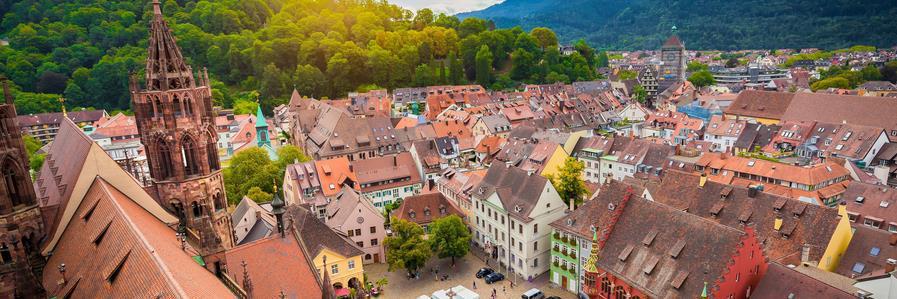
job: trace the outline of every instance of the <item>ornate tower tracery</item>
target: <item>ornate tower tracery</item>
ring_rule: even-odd
[[[167,24],[163,18],[159,1],[153,0],[154,15],[151,24],[144,87],[140,86],[136,77],[131,77],[130,87],[132,98],[132,106],[150,167],[153,184],[151,190],[159,203],[177,214],[188,238],[197,242],[201,255],[209,255],[234,246],[232,225],[226,209],[227,202],[218,154],[217,141],[208,75],[205,69],[196,75],[187,64]]]
[[[40,297],[44,295],[38,278],[45,263],[39,252],[39,243],[44,235],[43,222],[29,171],[29,161],[24,143],[16,119],[16,111],[12,97],[9,92],[5,78],[1,78],[5,102],[0,102],[0,297],[6,298],[31,297]]]

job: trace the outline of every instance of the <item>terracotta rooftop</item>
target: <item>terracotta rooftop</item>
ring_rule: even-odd
[[[463,219],[464,214],[440,193],[433,193],[418,195],[405,198],[399,208],[392,213],[395,217],[422,225],[428,224],[439,218],[451,215],[455,215]]]
[[[404,152],[399,154],[391,156],[377,157],[363,160],[353,161],[352,164],[357,177],[359,184],[369,185],[360,189],[365,192],[416,184],[421,182],[421,177],[416,168],[413,158],[409,152]],[[389,182],[382,184],[375,184],[375,183]]]
[[[772,119],[781,119],[791,104],[795,93],[785,93],[748,90],[741,92],[726,110],[725,113],[734,115]]]
[[[63,121],[63,116],[61,112],[56,112],[52,113],[46,113],[26,115],[20,115],[16,117],[18,123],[20,127],[27,127],[39,125],[54,125],[59,124]],[[71,111],[67,112],[68,118],[77,123],[86,122],[92,124],[106,116],[106,110],[86,110],[84,111]]]
[[[713,222],[666,205],[641,198],[640,194],[634,194],[624,207],[614,203],[621,200],[619,191],[599,194],[593,201],[597,213],[612,214],[616,213],[616,209],[623,209],[606,242],[601,250],[597,266],[612,273],[653,297],[664,298],[698,298],[704,289],[704,282],[711,282],[711,292],[714,282],[722,280],[728,266],[746,238],[752,236],[740,230]],[[598,230],[608,227],[609,223],[597,223]],[[674,286],[680,275],[685,276],[678,287]],[[598,216],[598,220],[611,218],[613,216]],[[762,259],[762,254],[758,252],[755,258]],[[615,210],[611,211],[611,205]]]
[[[244,280],[244,272],[243,263],[245,262],[245,274],[251,283],[251,293],[253,298],[281,298],[280,296],[287,298],[322,298],[322,291],[315,272],[309,262],[311,259],[306,256],[293,234],[289,233],[285,238],[279,234],[236,247],[225,252],[225,258],[228,268],[228,274],[237,284],[246,289],[247,284]]]
[[[793,296],[795,298],[825,298],[840,299],[857,298],[854,292],[850,292],[837,285],[833,285],[828,282],[821,280],[778,263],[770,263],[768,267],[765,275],[751,297],[762,298],[781,298]],[[808,268],[814,266],[803,265],[799,265],[798,268]],[[851,285],[850,290],[857,289]],[[828,273],[830,276],[835,274]]]
[[[816,186],[825,182],[833,180],[850,175],[846,168],[833,162],[828,162],[812,166],[804,167],[758,159],[747,158],[719,153],[708,153],[701,156],[696,165],[713,169],[732,171],[770,178],[812,186]]]
[[[325,160],[317,160],[314,162],[320,183],[323,196],[332,196],[338,194],[344,184],[354,185],[358,180],[355,171],[350,167],[350,163],[347,158],[343,157]]]
[[[795,259],[799,259],[802,248],[806,243],[810,249],[810,261],[819,261],[828,245],[839,219],[836,209],[803,202],[758,191],[752,198],[747,188],[732,186],[709,181],[700,187],[700,175],[670,170],[659,182],[649,182],[647,188],[652,197],[656,201],[721,224],[738,229],[743,229],[748,226],[753,228],[762,244],[765,253],[769,260],[785,263],[796,263]],[[775,228],[776,219],[782,219],[782,224],[779,229]]]
[[[66,264],[66,284],[61,285],[56,282],[62,281],[62,274],[58,271],[43,271],[43,282],[50,294],[59,297],[88,298],[118,297],[137,298],[155,297],[176,298],[230,298],[235,297],[214,275],[196,262],[188,251],[182,250],[174,230],[104,179],[96,178],[84,195],[85,200],[77,206],[73,217],[53,251],[47,265]]]

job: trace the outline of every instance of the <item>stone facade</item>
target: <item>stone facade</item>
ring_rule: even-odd
[[[44,293],[37,279],[45,262],[39,252],[39,243],[45,234],[43,224],[34,189],[29,173],[29,162],[21,133],[17,126],[15,105],[7,87],[5,79],[3,79],[4,103],[0,104],[0,298],[30,298],[43,297]]]
[[[136,78],[131,78],[132,107],[134,111],[142,142],[145,146],[153,183],[148,191],[164,206],[180,217],[182,226],[186,226],[187,238],[199,245],[201,255],[212,254],[234,246],[231,220],[226,210],[227,202],[218,157],[217,141],[208,75],[204,70],[195,77],[191,67],[187,65],[173,36],[162,16],[160,8],[156,3],[152,22],[146,69],[146,87],[139,87]]]

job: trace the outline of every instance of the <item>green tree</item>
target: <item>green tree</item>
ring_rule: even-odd
[[[811,89],[814,91],[823,89],[834,88],[846,89],[850,88],[850,82],[848,79],[841,77],[834,77],[820,80],[811,84]]]
[[[487,45],[482,45],[476,54],[476,82],[483,86],[487,86],[491,83],[492,79],[492,63],[493,55],[492,53]]]
[[[609,59],[608,55],[606,51],[603,50],[598,53],[596,65],[600,68],[603,67],[608,67],[609,65]]]
[[[639,74],[634,71],[628,70],[621,70],[619,73],[619,79],[621,80],[625,80],[636,79],[638,75]]]
[[[30,135],[23,134],[22,138],[25,145],[26,150],[29,160],[29,166],[32,171],[36,174],[41,168],[45,159],[46,154],[37,154],[37,152],[43,145],[36,139]]]
[[[435,85],[435,81],[433,71],[427,64],[421,64],[415,68],[415,72],[414,81],[415,86],[421,87]]]
[[[451,257],[453,267],[455,264],[455,259],[463,257],[467,254],[470,246],[471,235],[461,218],[456,215],[450,215],[436,219],[429,227],[430,229],[429,239],[432,250],[437,253],[440,258]]]
[[[254,186],[256,187],[251,187],[248,191],[245,196],[249,198],[258,203],[262,203],[269,202],[273,199],[273,195],[264,191],[260,187]]]
[[[632,98],[639,102],[644,104],[647,100],[647,92],[643,86],[639,84],[636,84],[633,88],[632,94]]]
[[[860,71],[861,75],[863,81],[877,81],[882,80],[883,77],[879,69],[877,68],[873,65],[868,65],[865,67]]]
[[[530,35],[535,39],[536,43],[541,49],[543,51],[548,48],[553,47],[557,47],[558,43],[558,39],[554,31],[548,28],[542,27],[536,27],[531,30]]]
[[[687,71],[689,72],[693,72],[704,71],[708,70],[708,66],[707,65],[697,61],[692,61],[687,63]]]
[[[423,8],[425,9],[418,10],[412,22],[414,30],[420,30],[428,26],[434,22],[434,16],[433,11],[427,8]]]
[[[569,83],[570,79],[566,75],[557,73],[552,71],[546,76],[544,81],[549,84],[554,83],[562,82],[565,83]]]
[[[238,100],[240,101],[236,101],[233,107],[234,114],[240,115],[243,114],[254,114],[257,110],[258,103],[254,101],[242,100]]]
[[[709,71],[705,70],[701,70],[692,74],[692,75],[688,77],[688,81],[690,82],[695,86],[699,88],[709,86],[715,84],[715,79]]]
[[[897,83],[897,60],[893,60],[895,61],[890,61],[886,63],[885,64],[881,69],[880,72],[882,75],[883,79],[889,81],[893,83]]]
[[[324,95],[324,89],[326,86],[326,77],[317,67],[307,64],[297,66],[296,70],[293,76],[293,84],[300,94],[305,96],[318,97]]]
[[[405,269],[409,275],[413,274],[419,269],[425,265],[427,261],[431,256],[431,252],[429,244],[423,237],[424,231],[418,224],[393,217],[390,222],[393,233],[391,236],[387,236],[384,241],[386,248],[386,253],[388,268],[390,272],[398,269]]]
[[[559,194],[564,201],[569,204],[571,198],[577,206],[581,203],[586,195],[588,195],[588,190],[582,177],[582,173],[584,169],[584,163],[575,158],[569,157],[565,161],[563,165],[559,168],[557,173],[548,176],[548,178]]]
[[[260,80],[261,86],[260,92],[262,97],[267,98],[271,98],[283,96],[287,92],[286,85],[290,78],[282,72],[272,63],[264,67],[264,70]]]
[[[287,166],[291,164],[311,161],[311,158],[304,154],[300,148],[293,145],[286,144],[280,147],[277,151],[278,156],[278,160],[276,164],[281,171],[285,170]]]
[[[532,69],[535,65],[535,57],[532,53],[525,50],[521,48],[517,48],[511,55],[512,64],[511,73],[510,77],[515,80],[521,80],[531,77]]]
[[[462,84],[464,75],[462,62],[458,59],[455,52],[450,52],[448,57],[449,71],[449,83],[453,85],[457,85]]]
[[[276,186],[282,185],[282,173],[278,166],[269,159],[267,152],[260,148],[250,148],[236,153],[229,162],[229,167],[223,169],[225,186],[228,193],[228,199],[230,203],[235,204],[244,196],[248,194],[250,189],[256,187],[268,194],[272,194]]]
[[[738,66],[739,65],[739,61],[737,58],[733,57],[727,60],[725,64],[726,68],[734,68]]]

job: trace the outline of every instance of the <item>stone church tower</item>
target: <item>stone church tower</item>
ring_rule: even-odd
[[[29,172],[29,161],[22,137],[16,119],[16,112],[13,100],[9,92],[5,78],[2,78],[2,85],[5,101],[0,104],[0,298],[35,298],[44,296],[39,280],[45,262],[39,252],[39,243],[44,235],[44,227],[34,189]]]
[[[142,142],[145,147],[153,184],[149,191],[160,203],[178,216],[187,238],[199,246],[200,253],[204,256],[220,252],[234,246],[231,220],[226,210],[227,203],[218,155],[217,141],[208,75],[205,70],[197,74],[186,63],[171,31],[163,18],[159,1],[153,0],[154,13],[149,37],[144,86],[140,86],[136,78],[132,76],[130,84],[132,105]]]

